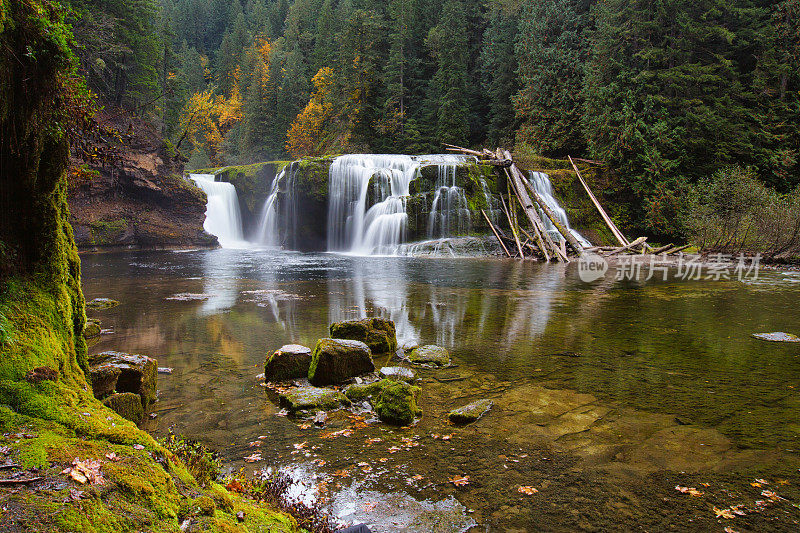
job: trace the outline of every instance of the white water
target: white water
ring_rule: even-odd
[[[237,193],[233,185],[229,183],[215,181],[215,174],[190,174],[189,176],[207,195],[206,217],[204,223],[205,231],[217,237],[221,246],[234,248],[246,246],[243,235],[242,221]]]
[[[406,206],[410,183],[417,175],[419,164],[413,157],[404,155],[370,155],[352,154],[336,158],[331,165],[329,175],[328,251],[345,251],[358,254],[393,254],[397,246],[404,241],[407,219]],[[367,210],[367,198],[370,182],[375,177],[373,205]]]
[[[565,211],[560,205],[553,195],[552,185],[547,174],[542,172],[531,171],[529,174],[531,184],[535,190],[551,210],[562,225],[569,230],[574,237],[585,247],[590,247],[592,244],[575,230],[571,228]],[[551,221],[537,205],[537,207],[546,229],[554,240],[563,240],[563,238]]]
[[[456,174],[458,163],[464,161],[460,159],[455,161],[443,161],[439,164],[435,194],[431,207],[428,223],[428,235],[430,239],[447,237],[467,234],[471,227],[471,218],[469,208],[464,190],[456,185]]]
[[[280,236],[279,220],[277,208],[277,200],[279,189],[279,182],[285,177],[286,169],[284,168],[273,180],[270,191],[261,210],[259,225],[259,230],[257,236],[257,242],[264,245],[272,247],[279,247],[281,243]]]
[[[409,195],[411,181],[418,177],[420,167],[424,165],[439,165],[439,180],[432,217],[429,221],[429,232],[436,230],[436,235],[447,236],[454,232],[464,232],[469,230],[469,215],[464,194],[454,183],[456,166],[469,158],[455,155],[439,155],[421,156],[352,154],[336,158],[331,165],[329,176],[328,250],[346,252],[362,255],[395,255],[400,245],[405,242],[408,217],[406,206]],[[370,189],[374,197],[369,198]]]

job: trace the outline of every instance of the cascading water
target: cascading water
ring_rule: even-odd
[[[575,230],[570,227],[565,210],[562,208],[553,195],[552,185],[547,174],[542,172],[532,171],[529,174],[531,184],[535,190],[565,228],[567,228],[578,241],[585,247],[589,247],[592,245],[586,239]],[[544,213],[541,209],[537,207],[546,229],[554,239],[563,240],[563,238],[551,221]]]
[[[229,183],[215,181],[215,174],[190,174],[189,178],[195,182],[207,195],[206,217],[204,223],[204,229],[209,233],[218,237],[221,247],[239,247],[243,242],[242,221],[237,193],[233,185]]]
[[[468,204],[464,190],[456,185],[456,177],[457,163],[464,161],[460,159],[452,161],[443,161],[439,163],[435,195],[431,207],[428,223],[428,236],[432,239],[438,237],[448,237],[456,235],[464,235],[470,231],[471,223],[471,218]]]
[[[331,165],[329,175],[328,251],[347,251],[360,254],[393,254],[399,244],[404,241],[407,220],[406,205],[411,180],[416,177],[420,164],[408,155],[368,155],[352,154],[336,158]],[[370,182],[373,182],[374,204],[367,210],[367,205]]]
[[[261,211],[256,242],[270,247],[279,247],[283,245],[292,250],[296,247],[296,231],[297,209],[294,185],[297,168],[296,163],[291,163],[280,171],[273,180],[270,191],[265,201]],[[280,187],[283,182],[283,189]]]

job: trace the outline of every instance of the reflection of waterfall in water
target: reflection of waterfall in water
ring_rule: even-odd
[[[456,186],[456,173],[458,160],[454,161],[442,161],[439,165],[434,198],[431,207],[428,223],[428,238],[441,237],[447,237],[466,234],[470,231],[471,223],[470,213],[465,192],[461,187]]]
[[[552,185],[548,175],[542,172],[532,171],[529,174],[531,184],[547,206],[552,210],[556,217],[572,234],[583,246],[590,247],[591,245],[586,239],[575,230],[570,227],[566,213],[560,205],[553,195]],[[547,230],[553,239],[563,240],[563,238],[551,221],[537,205],[537,208]]]
[[[329,322],[379,316],[391,319],[395,324],[398,342],[419,341],[419,329],[411,323],[407,276],[403,263],[396,262],[365,263],[356,259],[352,264],[353,276],[349,279],[328,279],[329,292]]]
[[[232,258],[230,254],[237,253],[223,250],[204,253],[202,260],[203,280],[203,292],[209,296],[203,303],[199,311],[199,315],[211,315],[231,309],[237,302],[239,290],[240,269],[236,264],[235,258]]]
[[[534,339],[544,334],[551,317],[554,299],[563,297],[563,288],[566,281],[566,265],[559,263],[537,268],[533,277],[528,269],[520,268],[524,265],[515,264],[512,271],[508,273],[508,281],[512,281],[523,289],[513,309],[508,312],[503,330],[503,345],[510,346],[520,339]]]
[[[417,175],[419,164],[409,155],[366,155],[352,154],[336,158],[331,165],[329,175],[328,251],[348,251],[364,254],[392,254],[397,245],[404,241],[407,220],[406,205],[411,180]],[[368,194],[372,181],[374,192],[374,205],[367,210]]]
[[[257,243],[272,247],[279,247],[283,246],[289,249],[296,249],[297,205],[295,191],[295,179],[297,171],[297,163],[292,163],[280,171],[273,180],[270,191],[261,210],[259,221],[258,232],[256,239]]]
[[[229,183],[215,181],[215,174],[190,174],[189,176],[207,195],[206,217],[204,223],[204,229],[209,233],[218,237],[221,247],[237,247],[243,244],[243,239],[242,221],[237,193],[233,185]]]

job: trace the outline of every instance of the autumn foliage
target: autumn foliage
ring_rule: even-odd
[[[333,110],[333,105],[331,99],[331,90],[333,82],[333,70],[328,67],[322,67],[313,78],[314,91],[307,105],[292,124],[287,134],[286,148],[293,157],[299,157],[303,155],[318,155],[318,148],[322,139],[325,122],[330,116]]]

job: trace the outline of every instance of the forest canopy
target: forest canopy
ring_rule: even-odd
[[[415,153],[440,151],[443,142],[472,146],[518,145],[548,157],[580,156],[602,161],[614,176],[611,187],[632,202],[631,222],[656,231],[666,230],[674,204],[695,183],[730,165],[737,165],[777,192],[791,192],[800,182],[800,0],[663,0],[655,2],[620,0],[492,0],[481,2],[452,0],[69,0],[81,70],[103,103],[149,116],[189,159],[191,168],[352,151]]]

